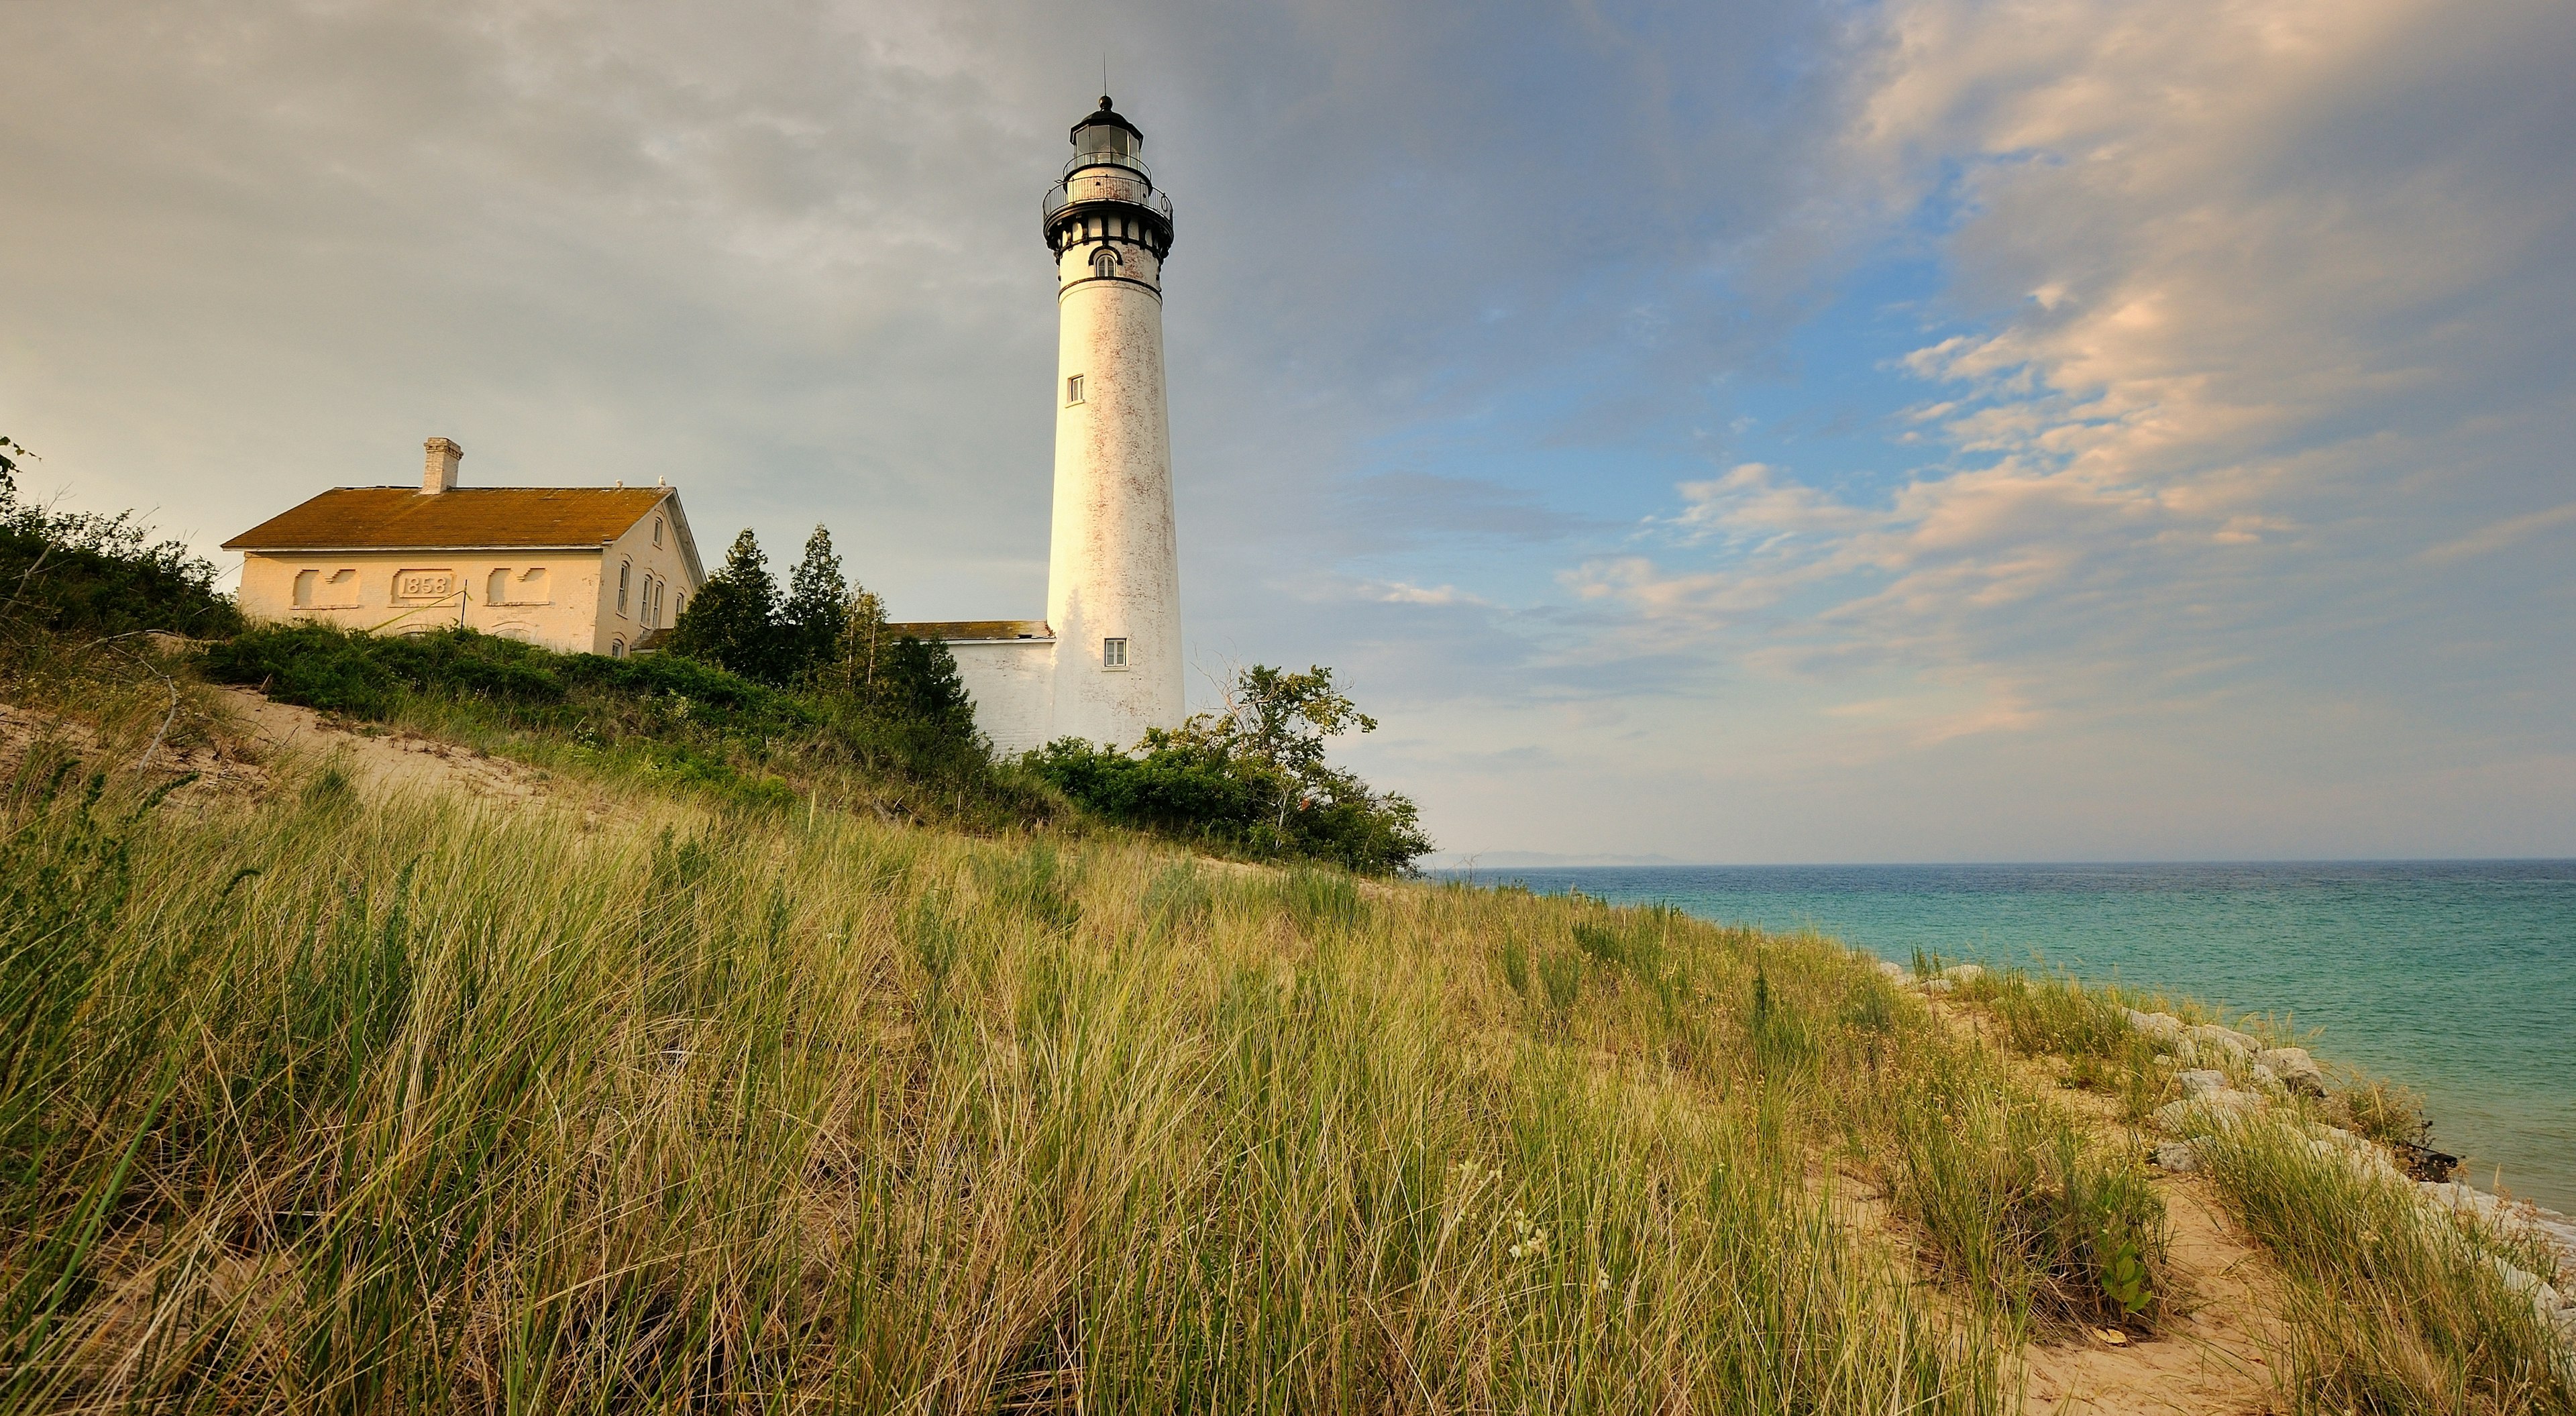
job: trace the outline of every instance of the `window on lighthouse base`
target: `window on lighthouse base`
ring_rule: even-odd
[[[1118,670],[1127,668],[1129,640],[1124,637],[1110,637],[1103,640],[1103,669]]]
[[[1084,375],[1067,376],[1065,401],[1068,405],[1084,403]]]

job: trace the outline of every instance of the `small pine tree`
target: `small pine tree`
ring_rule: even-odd
[[[895,640],[886,653],[880,702],[885,716],[920,726],[938,739],[964,744],[975,739],[972,700],[959,677],[953,656],[944,642],[906,635]]]
[[[803,557],[791,571],[788,596],[781,610],[782,676],[794,680],[824,670],[832,661],[847,622],[848,589],[844,583],[843,568],[826,527],[817,525],[805,545]]]
[[[753,531],[746,527],[734,541],[721,568],[706,580],[673,626],[670,652],[767,682],[782,682],[785,668],[777,590]]]
[[[854,584],[843,606],[841,631],[831,656],[817,680],[828,693],[866,711],[876,711],[885,680],[885,660],[894,640],[888,633],[883,601],[876,594]]]

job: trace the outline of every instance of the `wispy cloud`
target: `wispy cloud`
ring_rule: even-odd
[[[2576,848],[2576,618],[2565,458],[2576,424],[2576,10],[2553,1],[1895,0],[1880,6],[1303,3],[1234,8],[1120,0],[1100,20],[1182,220],[1166,317],[1186,604],[1195,640],[1259,662],[1336,663],[1393,711],[1361,749],[1455,843],[1723,857],[1958,852],[1962,819],[1989,823],[1975,850],[2147,850],[2188,839],[2330,852],[2375,814],[2424,824],[2416,849]],[[0,238],[0,377],[12,423],[84,506],[152,505],[207,545],[323,484],[400,480],[432,431],[466,442],[468,478],[546,482],[670,477],[709,535],[754,523],[775,544],[829,520],[863,576],[921,616],[1022,613],[1043,595],[1054,311],[1032,206],[1096,77],[1030,0],[723,10],[680,0],[239,5],[153,0],[135,6],[0,6],[0,43],[26,55],[0,135],[13,189]]]
[[[2418,561],[2434,565],[2491,554],[2506,549],[2552,528],[2576,523],[2576,503],[2568,503],[2554,508],[2499,520],[2468,534],[2425,549],[2415,556]]]

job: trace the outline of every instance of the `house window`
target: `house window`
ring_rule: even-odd
[[[1071,375],[1066,380],[1066,404],[1079,404],[1085,402],[1084,383],[1084,375]]]
[[[663,521],[657,517],[652,522],[652,544],[657,548],[663,546]]]
[[[1128,656],[1129,640],[1123,636],[1104,638],[1103,663],[1104,669],[1124,669],[1128,667]]]
[[[616,603],[616,612],[622,616],[628,613],[631,573],[631,562],[622,562],[619,573]]]
[[[308,569],[299,572],[294,579],[292,604],[298,608],[312,607],[315,602],[315,592],[321,577],[320,570]]]
[[[611,657],[621,658],[625,657],[626,647],[625,641],[621,638],[612,639],[611,650]]]

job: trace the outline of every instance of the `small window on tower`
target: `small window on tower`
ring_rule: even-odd
[[[1103,664],[1105,669],[1124,669],[1128,667],[1128,654],[1129,640],[1124,637],[1104,638]]]
[[[1119,273],[1120,263],[1119,258],[1115,252],[1104,246],[1093,254],[1091,261],[1093,271],[1096,278],[1111,278]]]
[[[1066,402],[1071,405],[1085,402],[1084,383],[1084,375],[1071,375],[1066,380]]]

